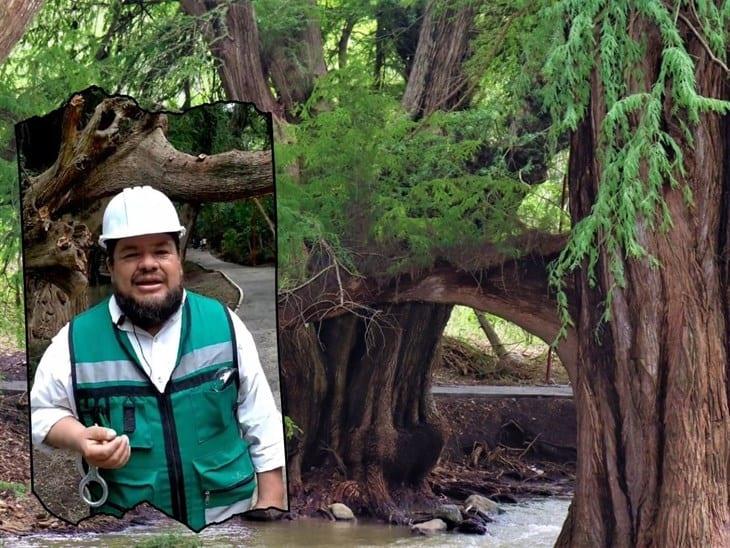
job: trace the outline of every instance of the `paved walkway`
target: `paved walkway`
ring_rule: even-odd
[[[572,398],[573,394],[572,389],[569,385],[539,386],[492,386],[478,385],[474,386],[460,385],[441,385],[432,387],[432,393],[436,395],[467,396],[475,396],[499,398],[510,397],[563,397]]]
[[[274,394],[275,399],[281,409],[281,400],[277,350],[276,321],[275,268],[266,266],[258,267],[248,267],[222,261],[206,251],[188,248],[185,259],[194,262],[208,269],[223,272],[243,291],[244,296],[243,301],[237,313],[253,336],[265,374]]]
[[[4,381],[0,382],[0,393],[4,393],[25,392],[27,389],[27,384],[25,380],[20,381]]]

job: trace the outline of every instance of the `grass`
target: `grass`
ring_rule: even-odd
[[[479,324],[475,312],[469,307],[455,306],[453,310],[444,332],[442,368],[437,374],[438,382],[457,383],[474,380],[484,383],[501,385],[524,384],[544,384],[549,346],[545,342],[514,324],[496,316],[487,314],[504,347],[516,360],[498,360]],[[557,355],[553,354],[553,367],[550,378],[555,382],[563,384],[570,380]]]
[[[8,482],[0,480],[0,491],[10,491],[17,497],[25,495],[27,491],[27,488],[25,484],[17,482]]]
[[[547,354],[548,346],[542,340],[512,323],[497,316],[486,314],[487,317],[492,324],[504,346],[508,351],[533,356]],[[475,312],[471,308],[462,306],[455,306],[445,329],[444,335],[462,340],[474,346],[489,348],[489,344],[478,322]]]

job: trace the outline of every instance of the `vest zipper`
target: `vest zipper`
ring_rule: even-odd
[[[185,486],[182,467],[180,459],[180,451],[170,397],[167,388],[163,394],[158,393],[158,404],[160,408],[163,427],[163,433],[165,440],[165,447],[168,464],[168,474],[170,483],[173,517],[184,523],[187,523],[187,516],[185,494],[184,490]]]
[[[207,490],[204,492],[205,502],[206,507],[209,502],[211,493],[222,493],[234,490],[253,481],[255,477],[255,472],[248,477],[241,480],[230,486],[223,488],[219,488]]]

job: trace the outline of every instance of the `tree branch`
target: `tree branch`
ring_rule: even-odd
[[[172,199],[189,202],[224,201],[273,193],[273,176],[271,151],[248,152],[235,150],[209,156],[203,155],[193,156],[176,150],[165,138],[166,118],[162,113],[146,113],[131,100],[124,98],[108,98],[97,106],[90,120],[82,130],[77,127],[83,112],[83,99],[76,95],[65,109],[62,125],[63,142],[55,163],[43,173],[30,179],[30,187],[24,198],[24,207],[29,214],[24,217],[31,222],[47,219],[82,202],[109,196],[128,186],[151,185],[163,191]]]
[[[375,309],[382,304],[420,301],[445,304],[458,304],[493,313],[514,323],[550,344],[555,340],[562,326],[557,310],[557,304],[549,289],[546,264],[557,256],[556,244],[561,239],[544,237],[542,252],[536,247],[520,258],[510,260],[499,254],[492,255],[493,263],[478,270],[466,271],[449,264],[439,265],[420,275],[402,275],[386,280],[356,276],[327,265],[307,283],[293,290],[281,292],[279,298],[279,326],[283,329],[310,322],[338,316],[356,310]],[[574,368],[577,344],[574,331],[570,328],[567,338],[558,343],[558,353],[568,369]]]

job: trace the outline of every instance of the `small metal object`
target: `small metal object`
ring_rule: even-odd
[[[234,375],[237,371],[233,368],[229,367],[227,368],[223,368],[216,372],[215,384],[213,385],[212,390],[215,392],[220,392],[224,390],[230,383],[234,379]]]
[[[88,471],[84,476],[81,462],[79,459],[78,464],[83,477],[79,485],[79,493],[83,501],[89,506],[93,508],[97,508],[105,503],[108,497],[108,487],[106,481],[99,475],[97,466],[89,465]],[[102,487],[102,495],[98,500],[94,501],[88,487],[91,482],[97,482]]]

